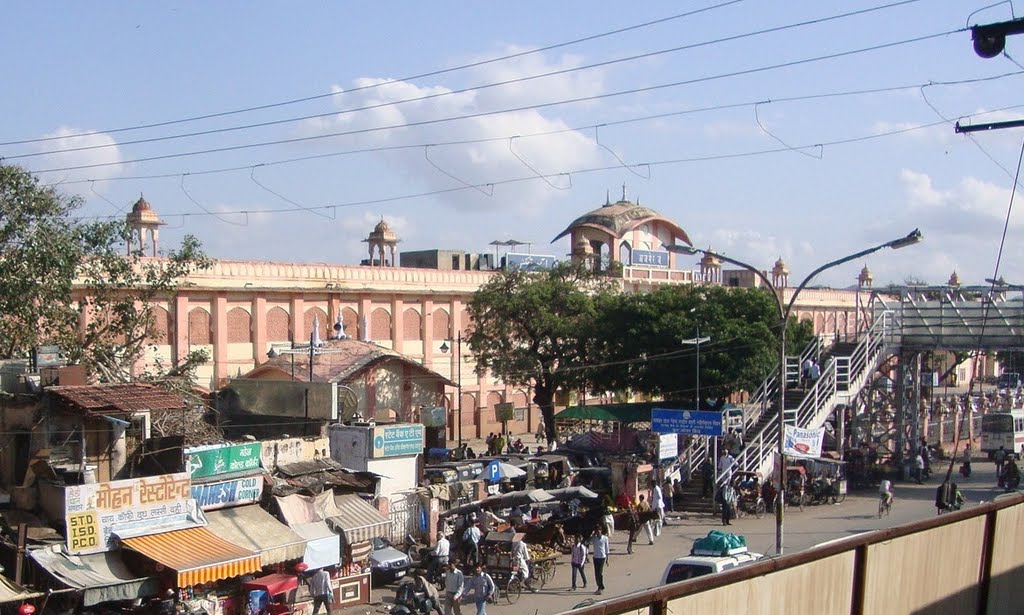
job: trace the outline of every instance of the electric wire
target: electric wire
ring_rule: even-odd
[[[833,16],[770,28],[742,34],[604,61],[577,67],[566,68],[533,75],[418,96],[399,100],[376,103],[353,108],[229,127],[124,141],[47,150],[6,156],[8,160],[22,159],[49,155],[135,145],[232,132],[345,115],[352,113],[441,98],[515,84],[638,60],[747,38],[845,18],[913,2],[919,0],[904,0],[894,4],[860,10]]]
[[[220,153],[281,145],[317,141],[335,137],[359,135],[440,124],[574,104],[680,87],[814,63],[936,39],[964,31],[957,29],[850,50],[701,77],[605,93],[513,107],[498,110],[484,111],[424,120],[342,131],[241,144],[149,156],[115,162],[105,162],[36,170],[35,173],[46,173],[61,170],[78,170],[172,159],[215,153]],[[47,152],[52,154],[115,146],[119,144],[105,144]],[[43,155],[44,151],[35,153],[6,156],[4,160],[15,160]],[[163,140],[163,137],[122,143],[122,145]]]
[[[717,4],[702,8],[563,42],[443,69],[440,69],[349,89],[342,92],[330,92],[244,108],[140,125],[76,133],[57,137],[26,139],[16,141],[0,142],[0,146],[37,143],[69,138],[134,131],[167,126],[269,109],[373,89],[396,83],[416,80],[460,71],[549,51],[653,26],[740,3],[744,0],[729,0]]]
[[[637,168],[645,168],[761,156],[787,152],[792,152],[794,148],[813,148],[846,145],[884,138],[948,124],[945,119],[935,122],[843,139],[801,146],[783,147],[749,151],[688,157],[664,160],[639,162],[632,165]],[[383,204],[455,193],[471,189],[509,185],[538,180],[537,175],[531,175],[491,181],[470,186],[459,186],[394,196],[343,202],[303,208],[271,208],[222,211],[220,215],[237,214],[260,214],[285,213],[311,209],[344,208]],[[590,174],[620,169],[621,165],[608,165],[596,167],[576,169],[547,175],[554,177]],[[197,216],[208,215],[203,213],[164,213],[164,217],[183,216]],[[985,112],[980,115],[1024,107],[1024,105],[1015,105]],[[106,219],[112,216],[79,216],[74,219]]]
[[[701,113],[755,106],[761,104],[809,101],[843,97],[897,92],[912,89],[917,90],[926,86],[945,86],[974,84],[1024,75],[1024,70],[995,75],[951,81],[934,81],[894,86],[768,98],[734,103],[720,104],[622,119],[605,121],[595,124],[556,129],[523,134],[453,140],[437,142],[404,144],[351,149],[227,167],[141,175],[128,175],[104,178],[74,180],[63,182],[68,185],[93,182],[110,182],[176,178],[184,174],[193,176],[234,172],[251,169],[258,166],[262,167],[291,164],[341,156],[433,147],[479,144],[506,140],[513,136],[521,138],[534,138],[590,130],[595,130],[595,141],[600,145],[597,131],[601,128],[631,124]],[[54,172],[68,169],[60,168],[50,170]],[[616,156],[617,160],[625,166],[625,162]]]

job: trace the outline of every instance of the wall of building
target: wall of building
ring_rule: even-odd
[[[365,469],[381,475],[379,491],[378,496],[388,498],[393,495],[417,487],[418,466],[420,462],[421,456],[409,456],[367,460]]]
[[[463,363],[459,371],[455,341],[470,326],[465,304],[493,272],[217,260],[211,269],[191,275],[173,297],[156,304],[155,317],[157,333],[147,351],[146,363],[172,364],[193,350],[207,350],[211,360],[198,370],[200,384],[213,388],[265,361],[272,343],[308,342],[315,319],[319,319],[321,336],[326,339],[339,319],[347,335],[393,349],[458,382],[461,370],[462,430],[470,438],[501,429],[493,417],[493,404],[511,400],[518,392],[488,375],[479,377],[466,345],[462,348]],[[812,320],[818,333],[854,332],[854,291],[804,289],[794,311],[799,318]],[[628,267],[623,270],[623,286],[628,292],[643,292],[663,284],[693,284],[693,270]],[[456,388],[448,388],[444,405],[451,409],[450,433],[458,432]],[[642,246],[653,244],[663,230],[634,231],[632,241]],[[516,433],[535,428],[536,408],[532,406],[528,419],[511,424]],[[414,393],[414,407],[429,394]]]

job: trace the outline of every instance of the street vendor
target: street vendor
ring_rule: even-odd
[[[518,574],[523,579],[524,585],[531,592],[536,593],[537,589],[532,586],[529,549],[525,541],[513,541],[512,556],[513,563],[518,567]]]

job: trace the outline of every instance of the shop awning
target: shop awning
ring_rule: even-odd
[[[130,600],[155,596],[160,592],[159,578],[153,577],[139,577],[128,569],[122,561],[119,553],[114,552],[75,556],[65,554],[61,551],[62,545],[54,545],[29,551],[29,556],[42,568],[60,582],[70,588],[83,591],[83,606],[90,606],[108,601],[119,600]]]
[[[628,423],[651,422],[651,407],[669,407],[662,401],[661,404],[649,403],[642,403],[604,404],[580,406],[570,406],[555,415],[555,419],[568,419],[606,421]]]
[[[343,535],[346,544],[353,544],[368,541],[373,538],[390,534],[391,521],[359,496],[354,494],[336,495],[334,499],[338,514],[325,520],[331,528]]]
[[[239,576],[261,570],[261,563],[259,554],[227,541],[205,527],[199,527],[145,536],[121,539],[123,547],[134,550],[176,572],[178,587],[186,587]]]
[[[267,566],[281,562],[303,558],[307,541],[264,510],[257,504],[207,511],[208,529],[215,534],[232,543],[260,554],[262,566]]]
[[[42,596],[41,592],[30,591],[4,576],[0,576],[0,603],[18,602]]]
[[[314,497],[295,494],[284,496],[275,496],[276,502],[283,518],[288,525],[293,527],[298,524],[312,523],[342,514],[335,503],[333,492],[326,491]]]
[[[291,525],[291,529],[307,541],[303,559],[304,563],[311,568],[320,568],[339,564],[341,560],[341,547],[340,536],[331,530],[323,520],[315,522]]]

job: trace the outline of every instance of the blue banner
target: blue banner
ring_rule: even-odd
[[[631,254],[631,266],[652,267],[665,268],[669,267],[669,253],[665,251],[653,251],[634,249]]]
[[[692,435],[715,436],[721,436],[723,432],[722,413],[713,411],[682,410],[653,408],[651,412],[652,431],[656,433],[672,433]]]

